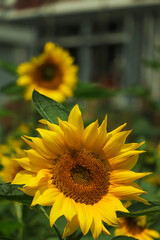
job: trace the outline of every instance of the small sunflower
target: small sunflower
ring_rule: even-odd
[[[139,240],[152,240],[155,238],[159,238],[160,236],[160,234],[156,231],[152,229],[148,229],[146,226],[147,222],[147,217],[145,216],[140,216],[135,218],[129,217],[124,217],[119,219],[120,221],[120,225],[115,231],[115,236],[122,235],[130,236],[135,238]]]
[[[19,141],[15,140],[13,140],[12,145],[12,147],[8,145],[0,145],[0,156],[2,168],[2,170],[0,170],[0,176],[4,182],[10,182],[15,178],[16,174],[20,171],[22,171],[22,167],[13,159],[18,156],[18,157],[22,157],[24,156],[24,152],[21,148],[20,145],[23,144]]]
[[[69,55],[68,51],[64,50],[60,47],[50,42],[45,44],[43,53],[37,57],[32,58],[30,62],[27,62],[20,65],[17,70],[19,77],[17,81],[17,84],[25,87],[26,91],[25,92],[25,100],[31,100],[33,90],[35,89],[42,94],[58,102],[64,102],[67,97],[71,97],[73,93],[73,90],[77,81],[77,73],[78,69],[76,65],[73,65],[74,59]]]
[[[26,151],[27,157],[16,160],[24,170],[18,173],[11,184],[24,184],[22,191],[29,195],[34,196],[32,206],[38,204],[45,206],[53,205],[50,214],[50,222],[51,227],[59,217],[63,215],[67,218],[67,223],[62,237],[70,236],[80,226],[81,230],[84,236],[90,229],[94,239],[97,239],[101,232],[110,234],[103,224],[104,222],[115,227],[118,223],[118,219],[116,215],[116,211],[128,211],[122,204],[120,200],[125,200],[132,199],[141,201],[147,204],[148,202],[139,196],[139,195],[145,192],[136,184],[132,181],[142,178],[150,173],[136,173],[130,170],[136,164],[139,153],[144,152],[136,149],[143,143],[131,143],[125,144],[126,139],[131,131],[120,131],[126,126],[126,123],[112,131],[107,133],[106,129],[107,121],[107,115],[100,126],[97,120],[84,128],[82,116],[77,104],[71,111],[67,121],[63,121],[58,118],[59,125],[52,124],[44,119],[40,122],[48,125],[49,130],[43,129],[37,129],[42,137],[25,137],[24,140],[30,145],[32,149]]]
[[[16,161],[15,162],[13,157],[3,156],[1,158],[2,170],[0,172],[0,176],[4,182],[12,182],[18,172],[22,171],[22,168]]]
[[[24,134],[29,133],[29,126],[25,124],[21,124],[12,134],[8,136],[6,140],[6,144],[0,145],[0,162],[2,166],[2,168],[0,171],[0,176],[4,182],[10,182],[15,178],[16,174],[20,171],[22,171],[22,168],[14,159],[18,157],[24,157],[24,152],[23,148],[24,142],[21,140],[14,137],[23,133]]]

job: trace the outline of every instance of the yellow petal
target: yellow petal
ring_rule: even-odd
[[[24,96],[25,100],[29,101],[32,97],[32,95],[34,88],[35,88],[33,84],[31,85],[27,85],[29,86],[25,89],[25,93]]]
[[[108,139],[112,136],[119,132],[125,127],[127,123],[124,123],[124,124],[115,129],[107,134],[107,137]]]
[[[49,89],[48,88],[46,89],[38,86],[34,88],[40,93],[47,96],[48,97],[58,102],[62,102],[65,101],[65,97],[66,98],[64,94],[58,89],[53,89],[55,90]]]
[[[115,197],[112,195],[108,193],[107,195],[102,198],[102,202],[104,198],[105,203],[103,203],[107,206],[112,206],[112,209],[113,207],[115,211],[117,211],[128,212],[126,213],[130,212],[127,210],[125,206],[123,206],[122,202],[116,197]]]
[[[33,187],[37,186],[37,183],[36,174],[34,173],[29,172],[29,171],[24,170],[18,173],[17,174],[12,182],[12,184],[25,184],[26,186]]]
[[[33,65],[29,62],[25,62],[27,63],[23,63],[18,66],[17,70],[18,74],[22,75],[25,74],[32,73],[33,69],[34,69]]]
[[[104,120],[101,125],[98,129],[98,135],[94,145],[94,151],[97,151],[102,149],[106,143],[107,137],[107,133],[106,129],[107,125],[107,115],[106,115]]]
[[[63,209],[63,204],[65,196],[64,196],[62,192],[57,198],[55,202],[52,207],[51,211],[50,212],[50,225],[53,226],[53,225],[58,218],[64,214]]]
[[[115,236],[124,235],[127,233],[122,229],[124,228],[116,228],[114,234]]]
[[[104,226],[103,224],[102,230],[105,234],[110,235],[111,235],[109,231],[104,227]]]
[[[76,127],[65,121],[63,121],[59,119],[58,118],[60,128],[63,130],[64,134],[64,136],[65,144],[69,146],[70,147],[74,147],[75,149],[79,149],[81,146],[81,138],[78,134],[78,132],[76,128]]]
[[[147,205],[150,205],[150,203],[145,199],[138,196],[133,197],[132,199],[143,203]]]
[[[22,158],[18,159],[15,159],[16,163],[17,161],[19,165],[26,170],[33,172],[36,172],[40,170],[41,169],[40,166],[37,166],[32,163],[29,158]]]
[[[43,206],[48,206],[52,205],[60,194],[60,192],[57,188],[46,186],[42,186],[44,187],[39,188],[36,192],[31,205],[33,206],[37,204],[39,204]]]
[[[87,126],[84,131],[83,137],[83,141],[84,145],[87,149],[94,150],[94,144],[97,139],[98,135],[98,122],[96,119],[96,121]]]
[[[53,52],[56,46],[55,44],[51,42],[47,42],[44,47],[44,52],[46,53],[50,53],[52,50]]]
[[[54,155],[59,155],[63,154],[64,150],[64,147],[60,140],[59,135],[56,133],[52,132],[48,130],[37,128],[39,129],[36,129],[40,134],[42,138],[42,140],[45,146],[52,152],[53,152]]]
[[[67,196],[64,200],[63,206],[64,214],[67,220],[71,221],[72,219],[77,213],[75,206],[75,204],[74,200],[68,197]]]
[[[148,235],[148,231],[145,231],[146,229],[141,233],[135,235],[137,236],[134,236],[138,239],[143,240],[153,240],[153,238]]]
[[[30,196],[34,196],[37,190],[37,188],[35,187],[23,187],[25,188],[20,188],[20,190],[24,192],[26,194]]]
[[[50,173],[50,169],[41,169],[37,174],[37,184],[40,185],[45,183],[43,182],[47,182],[46,181],[48,182],[52,177],[52,174]]]
[[[31,84],[32,80],[30,76],[26,75],[22,75],[24,76],[19,77],[17,81],[17,84],[21,86],[25,86]]]
[[[157,231],[150,229],[149,228],[147,232],[148,234],[148,235],[154,238],[160,238],[160,233],[157,232]]]
[[[132,131],[125,131],[118,133],[112,136],[107,142],[103,149],[105,151],[107,158],[111,158],[117,155],[120,151],[124,144],[127,137],[130,133]]]
[[[151,174],[150,172],[138,173],[132,172],[134,171],[122,170],[115,170],[114,172],[113,170],[110,176],[110,183],[112,184],[125,183],[129,183],[136,180],[137,179],[138,179]]]
[[[58,133],[61,138],[62,139],[63,139],[64,133],[63,132],[58,125],[54,124],[51,123],[44,119],[42,119],[38,121],[43,124],[48,125],[49,130],[53,131],[54,132]]]
[[[94,210],[96,209],[94,209],[93,213],[94,211],[93,220],[91,226],[91,232],[93,236],[94,239],[97,240],[103,229],[103,225],[101,220],[99,216],[99,213]]]
[[[72,87],[70,87],[65,84],[61,84],[59,87],[59,91],[61,91],[64,95],[68,97],[72,97],[73,96],[73,92],[71,88]]]
[[[78,131],[80,135],[82,135],[84,128],[82,116],[78,105],[75,105],[71,111],[68,118],[68,122],[77,128]]]
[[[145,142],[144,141],[140,143],[129,143],[125,144],[121,150],[121,152],[124,152],[137,149],[138,148],[144,144]]]
[[[110,165],[112,170],[115,169],[121,169],[125,168],[125,169],[127,168],[128,169],[132,168],[135,164],[138,158],[136,155],[137,155],[144,152],[145,151],[133,150],[131,151],[129,151],[118,155],[112,158],[108,159],[108,161]]]
[[[77,215],[75,215],[72,219],[71,221],[68,221],[65,227],[62,238],[64,238],[68,236],[69,236],[76,231],[79,226],[79,223]]]
[[[109,192],[114,195],[114,196],[119,198],[121,200],[126,200],[133,199],[139,195],[143,193],[147,193],[146,192],[140,189],[138,189],[132,186],[124,186],[126,185],[114,187],[111,185],[109,189]]]
[[[109,225],[116,226],[119,224],[115,209],[115,208],[111,201],[108,204],[108,202],[103,200],[98,203],[94,205],[94,212],[96,208],[96,213],[98,210],[101,219]],[[114,197],[113,200],[114,202]]]
[[[52,154],[54,153],[52,152],[47,148],[46,147],[43,142],[41,138],[35,137],[23,136],[25,137],[22,137],[25,142],[29,145],[30,145],[30,147],[38,152],[42,157],[47,158],[51,158],[52,156],[52,159],[56,158],[57,156],[56,154]],[[28,140],[30,139],[31,141]]]
[[[50,160],[42,156],[36,151],[32,149],[27,150],[24,152],[26,152],[28,157],[33,164],[40,167],[42,170],[42,168],[46,168],[50,167],[50,166],[52,163],[52,159]]]
[[[78,217],[80,227],[83,234],[84,235],[86,235],[88,232],[91,226],[91,225],[93,218],[93,213],[90,209],[90,207],[91,206],[87,205],[81,203],[77,203],[77,207]]]

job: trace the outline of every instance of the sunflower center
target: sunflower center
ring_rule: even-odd
[[[130,232],[133,234],[137,234],[142,232],[145,228],[146,222],[146,216],[143,216],[135,218],[129,217],[124,218],[125,222],[125,224],[127,228],[129,231]]]
[[[82,166],[78,165],[77,165],[69,172],[71,172],[71,176],[74,182],[80,184],[88,185],[92,182],[90,181],[93,181],[91,174],[91,172],[86,168]]]
[[[79,151],[71,149],[69,149],[60,157],[56,160],[52,170],[51,169],[52,175],[52,182],[60,191],[64,193],[64,195],[73,199],[77,202],[94,205],[94,204],[101,200],[103,196],[107,194],[110,183],[109,182],[109,165],[99,156],[95,154],[84,149]]]
[[[49,81],[49,82],[53,80],[53,79],[56,75],[56,70],[54,66],[55,65],[51,65],[50,64],[43,66],[41,70],[41,75],[43,80],[44,78],[45,81]]]

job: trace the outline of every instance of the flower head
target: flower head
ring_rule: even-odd
[[[24,156],[24,152],[21,148],[20,145],[22,145],[22,142],[20,141],[14,140],[12,138],[12,145],[0,145],[0,156],[2,168],[2,170],[0,170],[0,176],[4,182],[10,182],[15,178],[16,174],[20,171],[22,171],[22,167],[13,159],[16,157],[20,157]]]
[[[120,224],[118,228],[116,228],[115,233],[116,236],[120,235],[124,235],[133,237],[139,240],[144,240],[144,239],[148,240],[152,240],[155,238],[159,238],[160,236],[160,234],[156,231],[152,229],[150,229],[146,227],[147,221],[147,217],[145,216],[140,216],[135,218],[131,217],[126,217],[120,218]]]
[[[22,171],[22,167],[15,161],[14,162],[14,158],[6,156],[2,156],[1,158],[2,170],[0,172],[0,176],[4,182],[12,182],[12,181],[15,177],[18,172]]]
[[[138,155],[143,151],[135,150],[143,143],[137,144],[138,143],[125,144],[125,140],[131,131],[121,131],[126,124],[124,124],[111,132],[106,132],[107,119],[107,115],[101,125],[96,121],[84,128],[82,116],[77,104],[71,111],[67,121],[63,121],[59,119],[59,125],[52,124],[44,119],[40,122],[48,125],[49,130],[43,129],[37,129],[42,137],[24,137],[25,141],[33,148],[27,151],[27,156],[16,161],[25,169],[18,173],[12,183],[15,184],[24,184],[23,192],[34,197],[31,205],[39,204],[45,206],[53,205],[50,214],[50,222],[51,227],[59,217],[63,215],[66,217],[67,221],[63,236],[67,236],[71,234],[80,226],[84,236],[90,229],[95,240],[102,232],[110,234],[103,224],[103,221],[110,225],[116,226],[119,222],[115,211],[128,211],[122,204],[120,200],[133,199],[148,203],[138,195],[145,192],[137,185],[133,181],[150,173],[136,173],[130,170],[137,163]]]
[[[21,134],[24,134],[29,133],[30,130],[28,125],[24,124],[21,124],[18,128],[13,131],[11,135],[7,136],[6,141],[6,143],[2,145],[1,143],[0,148],[0,157],[2,168],[0,171],[0,176],[4,182],[10,182],[15,178],[16,174],[20,171],[22,171],[22,167],[15,161],[15,158],[20,157],[18,158],[25,156],[23,148],[24,142],[20,139],[19,138]]]
[[[71,97],[74,88],[77,81],[77,70],[78,70],[77,66],[73,64],[74,59],[70,56],[68,52],[50,42],[45,44],[43,53],[37,57],[31,58],[31,62],[27,62],[20,65],[17,70],[19,75],[17,82],[18,85],[26,87],[25,98],[26,100],[30,100],[32,95],[33,90],[35,89],[42,94],[49,97],[57,102],[61,102],[65,101],[66,97]]]

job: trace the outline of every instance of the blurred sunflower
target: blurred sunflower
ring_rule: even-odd
[[[8,136],[6,140],[6,144],[0,145],[0,164],[2,165],[2,169],[0,171],[0,176],[4,182],[11,182],[14,178],[18,172],[22,170],[22,168],[15,160],[16,157],[24,157],[25,154],[24,153],[23,147],[24,143],[21,139],[15,137],[15,135],[19,137],[21,135],[19,134],[29,133],[29,126],[25,124],[21,124],[12,134]]]
[[[17,161],[24,170],[18,173],[11,184],[24,184],[22,191],[29,195],[34,196],[32,205],[39,204],[45,206],[53,205],[50,214],[50,222],[51,227],[59,217],[63,215],[67,218],[67,223],[62,237],[70,236],[80,226],[81,230],[84,236],[90,229],[94,239],[97,239],[101,232],[110,234],[103,224],[104,222],[115,227],[119,222],[115,211],[128,211],[122,204],[120,200],[132,199],[141,201],[147,204],[148,202],[139,196],[139,195],[145,192],[136,184],[132,181],[142,178],[150,173],[136,173],[130,170],[136,164],[139,153],[144,151],[135,150],[144,143],[137,143],[125,144],[126,139],[131,131],[121,131],[126,124],[123,125],[108,133],[106,132],[107,119],[107,115],[101,125],[98,124],[98,120],[84,128],[83,121],[78,105],[76,105],[71,111],[67,121],[63,121],[59,119],[59,125],[52,124],[43,119],[41,123],[48,125],[49,130],[43,129],[37,129],[42,137],[25,137],[24,140],[33,148],[25,152],[28,154],[25,158],[17,159]]]
[[[0,176],[4,182],[11,182],[19,171],[22,171],[22,167],[13,159],[18,156],[18,157],[22,157],[24,156],[24,152],[21,148],[20,145],[22,145],[22,143],[21,141],[13,140],[12,144],[12,148],[10,145],[0,145],[0,152],[1,152],[0,156],[2,168],[0,171]]]
[[[22,169],[22,168],[16,161],[15,162],[13,157],[9,157],[4,155],[1,158],[1,163],[3,167],[1,171],[0,172],[0,176],[4,182],[12,182],[12,181],[15,177],[18,172],[23,170]]]
[[[155,186],[160,187],[160,173],[156,173],[158,174],[154,174],[148,178],[147,179],[146,181],[154,185]]]
[[[77,75],[78,67],[75,65],[73,65],[74,59],[69,55],[68,51],[64,50],[58,46],[50,42],[45,44],[43,53],[37,57],[31,58],[31,62],[27,62],[20,65],[17,70],[19,77],[17,81],[17,84],[25,87],[26,91],[25,92],[25,100],[31,100],[33,90],[35,89],[42,94],[58,102],[64,102],[67,97],[71,97],[73,94],[73,90],[75,87],[77,80]]]
[[[152,240],[155,238],[159,238],[160,236],[160,234],[156,231],[152,229],[149,229],[146,227],[147,223],[147,217],[145,216],[140,216],[135,218],[129,217],[124,217],[119,219],[120,221],[120,225],[115,231],[115,236],[122,235],[130,236],[135,238],[139,240]]]

